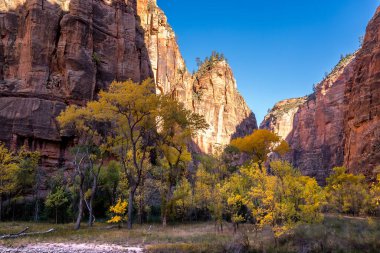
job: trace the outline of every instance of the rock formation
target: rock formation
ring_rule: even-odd
[[[302,105],[307,101],[307,97],[302,97],[300,98],[295,98],[283,100],[277,103],[268,113],[260,125],[260,129],[268,129],[274,132],[283,139],[287,139],[292,132],[294,123],[294,116],[298,111],[301,105]]]
[[[380,6],[375,15],[368,25],[362,48],[358,53],[353,76],[348,83],[345,92],[345,97],[347,104],[346,112],[344,120],[344,133],[345,137],[344,156],[344,164],[352,171],[357,171],[364,172],[367,176],[371,175],[373,168],[380,165]]]
[[[54,168],[58,162],[63,163],[67,154],[67,145],[70,145],[71,136],[60,136],[55,118],[68,104],[83,104],[96,97],[98,91],[105,88],[114,80],[120,81],[130,79],[138,82],[151,77],[156,79],[158,93],[171,94],[185,104],[187,108],[206,114],[206,119],[213,130],[207,131],[202,140],[201,151],[210,151],[209,146],[221,140],[223,145],[234,134],[244,115],[252,116],[242,98],[238,96],[234,81],[219,82],[220,89],[225,89],[225,95],[217,94],[214,98],[208,97],[211,104],[193,105],[194,80],[188,72],[176,42],[174,33],[168,24],[165,15],[156,5],[156,1],[140,0],[0,0],[0,140],[15,148],[27,144],[30,148],[40,150],[42,154],[44,166]],[[257,125],[253,123],[245,128],[251,132]],[[207,111],[217,112],[217,116],[209,115]],[[222,121],[218,115],[229,118]],[[210,84],[205,82],[202,86]]]
[[[242,136],[250,133],[257,128],[257,123],[254,115],[246,104],[243,98],[238,92],[236,83],[231,69],[226,61],[222,60],[216,60],[205,70],[203,65],[193,77],[193,90],[192,109],[198,114],[203,115],[210,126],[205,132],[200,134],[195,141],[201,150],[207,153],[212,153],[219,148],[229,144],[233,133],[233,137]]]
[[[141,24],[145,31],[145,40],[149,54],[152,68],[157,87],[157,93],[170,94],[185,104],[186,108],[204,116],[210,127],[204,132],[199,133],[199,135],[194,141],[196,145],[195,150],[207,153],[212,153],[219,147],[229,144],[232,135],[243,135],[251,132],[258,127],[255,117],[237,90],[237,85],[231,69],[225,60],[218,60],[206,68],[202,68],[192,76],[188,71],[179,49],[174,31],[168,23],[165,15],[157,5],[155,0],[142,0],[138,2],[138,12],[141,20]]]
[[[316,177],[320,183],[324,183],[325,178],[330,174],[332,167],[345,165],[352,173],[363,173],[369,178],[373,176],[372,172],[375,167],[380,165],[380,28],[380,6],[374,17],[368,25],[364,42],[361,49],[353,55],[342,59],[330,75],[317,86],[315,92],[308,97],[306,101],[299,106],[291,107],[292,102],[286,100],[277,104],[274,108],[266,117],[261,127],[270,129],[276,132],[287,140],[293,149],[291,153],[290,158],[294,165],[300,168],[304,174]],[[287,114],[282,113],[284,108],[293,107]]]
[[[343,164],[343,152],[344,148],[343,137],[344,97],[345,85],[351,77],[353,72],[352,67],[354,63],[355,56],[349,56],[341,60],[341,61],[335,68],[321,83],[317,85],[313,94],[305,98],[286,100],[276,105],[261,126],[273,130],[288,141],[292,149],[291,154],[288,156],[295,166],[301,169],[304,174],[315,177],[320,183],[324,183],[325,178],[329,175],[332,168]]]

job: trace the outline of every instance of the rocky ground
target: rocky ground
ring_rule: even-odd
[[[119,245],[103,244],[99,245],[95,244],[73,244],[53,243],[55,244],[49,243],[43,243],[39,244],[34,244],[15,248],[11,248],[0,246],[0,252],[5,253],[138,253],[143,252],[143,249],[139,247],[117,246]]]

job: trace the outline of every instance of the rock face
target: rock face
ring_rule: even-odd
[[[325,78],[321,83],[317,85],[314,93],[307,97],[282,101],[275,106],[260,127],[272,130],[287,140],[290,145],[292,150],[289,157],[293,164],[300,169],[306,175],[315,177],[320,183],[324,183],[325,178],[330,174],[332,167],[343,165],[344,150],[343,133],[345,85],[352,76],[355,57],[353,55],[345,58],[337,65],[330,75]]]
[[[206,114],[206,120],[210,123],[211,129],[202,140],[202,151],[210,151],[209,146],[220,141],[224,144],[236,132],[236,128],[244,119],[242,115],[251,115],[241,97],[237,96],[236,85],[229,80],[216,84],[226,91],[225,95],[217,94],[213,98],[209,97],[210,104],[202,104],[205,108],[193,105],[194,80],[188,72],[176,42],[174,33],[168,24],[165,15],[156,5],[156,1],[140,0],[0,0],[0,140],[16,148],[27,143],[31,149],[41,150],[44,166],[53,168],[64,162],[71,139],[67,136],[60,136],[55,118],[68,104],[83,104],[96,97],[99,90],[105,88],[114,80],[121,81],[129,79],[138,82],[150,77],[155,78],[158,93],[171,94],[185,104],[187,108]],[[256,125],[251,123],[245,130],[252,131]],[[219,115],[230,119],[221,121]],[[209,117],[208,109],[213,112]],[[219,109],[224,104],[223,110]]]
[[[345,142],[344,151],[344,164],[352,171],[360,171],[369,176],[374,168],[380,164],[380,7],[368,25],[362,48],[358,53],[353,76],[347,85],[345,94],[347,103],[344,125]]]
[[[111,81],[131,79],[139,81],[151,76],[150,63],[144,40],[144,32],[136,18],[136,1],[48,0],[0,0],[0,118],[1,122],[0,133],[0,140],[14,146],[28,144],[31,148],[41,150],[45,165],[56,166],[57,161],[63,161],[67,144],[64,137],[59,135],[55,118],[66,105],[72,103],[83,104],[96,96],[97,91],[106,87]]]
[[[202,67],[193,77],[193,89],[192,110],[201,115],[204,115],[207,122],[210,126],[205,132],[200,134],[195,141],[201,150],[207,153],[211,153],[230,143],[231,137],[243,136],[250,133],[257,128],[256,120],[254,115],[248,107],[242,97],[238,92],[236,83],[231,69],[225,60],[217,60],[205,71]]]
[[[289,114],[280,113],[287,105],[289,101],[279,103],[267,116],[261,126],[272,130],[278,133],[287,140],[293,149],[290,158],[294,165],[300,168],[304,174],[316,177],[320,183],[324,183],[325,178],[330,174],[332,167],[345,165],[352,173],[363,173],[368,177],[372,177],[374,168],[380,165],[380,23],[380,7],[366,29],[366,34],[362,48],[353,55],[343,59],[326,79],[317,86],[315,92],[300,106]]]
[[[255,117],[237,90],[237,85],[231,69],[226,61],[217,61],[206,69],[203,68],[192,76],[188,71],[179,49],[176,39],[175,33],[168,23],[165,15],[153,0],[142,0],[138,2],[138,12],[141,20],[141,24],[145,31],[145,41],[148,48],[152,68],[157,87],[157,93],[170,94],[181,102],[185,104],[186,108],[204,116],[210,127],[205,132],[201,132],[195,140],[195,150],[207,153],[211,153],[217,150],[218,147],[228,145],[233,135],[244,135],[252,132],[257,126]]]
[[[298,111],[301,105],[302,105],[307,101],[307,97],[302,97],[300,98],[296,98],[288,99],[278,102],[268,113],[265,117],[263,121],[260,125],[260,129],[268,129],[274,132],[283,139],[287,139],[292,132],[294,123],[294,116]]]

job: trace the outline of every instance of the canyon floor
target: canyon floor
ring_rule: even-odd
[[[6,252],[13,253],[17,252],[44,253],[56,252],[61,253],[109,253],[124,252],[133,253],[146,252],[156,253],[177,252],[181,253],[194,252],[248,252],[246,251],[235,251],[244,247],[247,241],[249,242],[249,252],[260,252],[264,251],[283,252],[377,252],[380,247],[380,219],[361,217],[349,217],[333,215],[327,215],[322,224],[306,225],[297,227],[275,240],[274,235],[271,228],[265,228],[257,233],[252,225],[244,224],[239,227],[238,233],[234,233],[231,224],[225,223],[223,232],[217,232],[213,223],[202,223],[182,225],[173,225],[163,228],[159,224],[137,225],[131,230],[113,228],[108,230],[108,224],[98,223],[92,228],[87,228],[83,223],[83,228],[78,231],[72,230],[72,224],[59,225],[44,223],[27,223],[13,222],[0,223],[0,234],[16,233],[29,226],[29,232],[38,231],[44,231],[51,228],[56,229],[52,233],[12,239],[0,240],[0,252]]]

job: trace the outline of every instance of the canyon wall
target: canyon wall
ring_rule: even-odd
[[[345,98],[347,102],[347,106],[344,121],[344,134],[345,138],[344,155],[344,164],[352,171],[359,171],[363,172],[367,175],[371,175],[373,168],[380,165],[380,6],[375,15],[368,25],[361,50],[357,53],[357,58],[353,76],[347,84],[345,92]]]
[[[15,148],[26,144],[32,149],[41,151],[44,167],[53,168],[63,164],[67,155],[67,146],[72,144],[72,136],[61,136],[55,117],[69,104],[83,105],[96,97],[98,91],[106,88],[114,80],[121,81],[129,79],[138,82],[150,77],[155,78],[158,93],[171,94],[186,105],[188,109],[195,110],[193,99],[194,79],[188,72],[176,41],[174,32],[170,27],[164,14],[156,5],[156,1],[138,0],[0,0],[0,140]],[[230,121],[205,115],[211,129],[217,129],[222,122],[224,145],[245,118],[233,116]],[[235,112],[240,115],[253,115],[240,110],[249,110],[242,99],[236,101],[240,105],[232,105],[233,101],[229,99],[225,115],[230,115]],[[224,97],[215,97],[216,104],[204,104],[207,108],[197,107],[196,111],[205,114],[210,110],[219,110],[219,106],[227,101]],[[206,132],[203,139],[201,151],[210,151],[209,146],[217,142],[217,137]],[[237,93],[235,84],[233,89],[227,89],[231,94],[226,93],[225,97],[235,97]],[[253,124],[246,128],[248,133],[257,126]],[[236,111],[228,110],[229,106],[240,109]],[[223,89],[228,84],[220,83]]]
[[[183,58],[180,52],[175,33],[168,23],[167,18],[163,12],[157,5],[155,0],[140,0],[137,5],[141,24],[145,31],[145,40],[149,54],[152,68],[157,87],[157,93],[162,94],[170,94],[178,100],[185,104],[186,108],[203,116],[210,127],[206,130],[198,135],[194,140],[194,150],[199,152],[212,153],[216,151],[221,147],[228,145],[233,135],[241,136],[251,133],[257,126],[255,116],[249,108],[237,89],[237,84],[230,67],[225,60],[216,60],[205,69],[201,67],[197,72],[192,75],[188,71]]]
[[[328,76],[319,84],[315,88],[315,92],[300,104],[291,100],[286,100],[276,105],[261,124],[262,128],[273,130],[288,141],[292,149],[288,159],[305,174],[316,178],[321,184],[325,183],[325,178],[331,173],[331,169],[336,166],[346,166],[352,173],[363,173],[370,179],[373,175],[373,169],[380,164],[380,28],[380,7],[367,27],[366,34],[362,47],[354,54],[343,58]],[[285,109],[289,113],[282,113]]]

